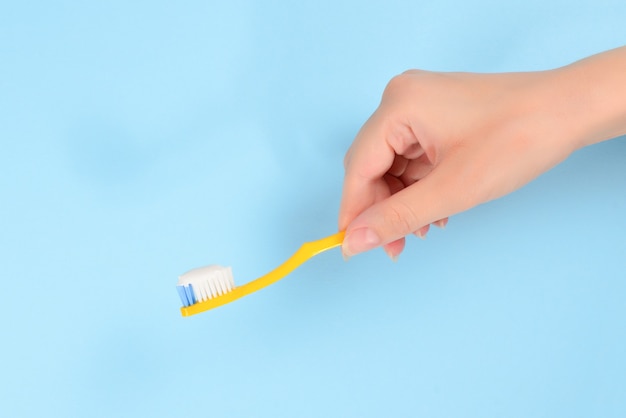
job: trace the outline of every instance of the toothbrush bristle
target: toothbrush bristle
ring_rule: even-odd
[[[179,277],[177,288],[183,306],[187,307],[196,303],[211,299],[224,294],[233,290],[235,286],[231,267],[224,267],[217,265],[208,266],[194,269],[180,276]]]

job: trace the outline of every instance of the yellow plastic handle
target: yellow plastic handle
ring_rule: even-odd
[[[180,308],[182,316],[191,316],[223,305],[234,301],[240,298],[270,285],[283,278],[309,259],[318,254],[327,250],[340,246],[343,241],[345,233],[340,232],[319,240],[304,243],[292,256],[277,268],[265,275],[244,285],[237,287],[229,292],[217,297],[185,307]]]

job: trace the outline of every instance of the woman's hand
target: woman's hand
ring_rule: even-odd
[[[615,94],[615,88],[625,89],[626,81],[626,49],[620,48],[556,70],[540,72],[494,74],[444,73],[409,71],[396,77],[388,84],[379,107],[361,129],[345,157],[345,178],[339,218],[339,229],[347,231],[342,250],[347,257],[382,245],[394,261],[404,248],[404,237],[411,233],[424,237],[431,223],[442,227],[447,221],[447,217],[512,192],[560,162],[579,147],[626,132],[626,102],[622,99],[609,107],[603,101],[603,95]],[[601,72],[607,65],[616,66],[612,79]],[[596,77],[602,79],[595,91],[584,87],[597,81]],[[609,119],[615,123],[609,130]]]

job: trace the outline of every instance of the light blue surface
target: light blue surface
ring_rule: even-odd
[[[274,287],[212,312],[181,319],[175,278],[190,268],[213,263],[232,266],[237,284],[269,271],[305,242],[334,232],[341,189],[343,155],[358,128],[375,108],[388,78],[408,68],[479,71],[535,70],[557,66],[626,42],[626,1],[537,1],[359,1],[268,2],[234,1],[131,2],[3,1],[0,6],[0,234],[2,278],[0,373],[0,417],[386,417],[626,417],[626,144],[623,138],[578,152],[566,162],[517,193],[452,218],[446,231],[433,230],[426,241],[411,240],[397,265],[378,251],[343,262],[337,250],[318,256]]]

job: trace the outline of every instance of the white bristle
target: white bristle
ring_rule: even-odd
[[[181,286],[191,285],[196,299],[199,302],[207,300],[229,292],[235,288],[234,280],[231,267],[224,267],[217,265],[209,265],[209,266],[193,269],[184,274],[179,276],[178,285]]]

